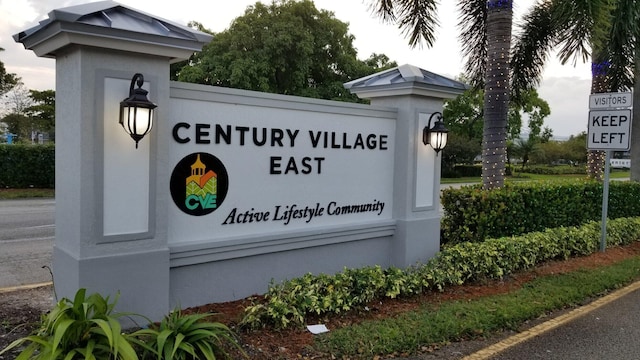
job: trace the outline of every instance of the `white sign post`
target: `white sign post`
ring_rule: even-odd
[[[589,104],[588,141],[587,148],[590,150],[602,150],[606,152],[605,161],[603,191],[602,210],[600,251],[604,252],[606,248],[606,225],[608,206],[610,159],[611,157],[611,151],[626,151],[630,149],[630,145],[632,114],[632,93],[626,92],[624,93],[603,93],[590,95]]]

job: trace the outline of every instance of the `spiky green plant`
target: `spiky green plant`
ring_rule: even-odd
[[[122,332],[118,318],[129,314],[117,314],[113,313],[117,298],[113,302],[109,302],[109,297],[104,298],[97,293],[86,296],[86,289],[79,289],[76,294],[73,301],[63,297],[50,312],[45,315],[40,328],[32,335],[14,341],[6,348],[0,352],[1,355],[11,349],[27,344],[15,360],[50,360],[99,359],[137,360],[138,356]]]
[[[203,314],[183,314],[180,310],[175,310],[168,315],[158,324],[150,324],[149,328],[139,330],[130,335],[131,341],[139,345],[142,350],[142,359],[167,360],[193,360],[197,359],[208,360],[216,360],[216,355],[227,356],[222,344],[228,344],[242,351],[232,331],[222,323],[204,321],[214,315],[209,313]]]

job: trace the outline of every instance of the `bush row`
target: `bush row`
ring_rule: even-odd
[[[347,269],[334,275],[307,275],[276,284],[271,284],[264,300],[245,309],[243,324],[251,327],[272,326],[283,328],[293,325],[302,325],[310,314],[320,315],[341,312],[364,307],[368,302],[378,299],[412,295],[435,289],[441,290],[446,287],[484,278],[499,278],[517,271],[529,268],[544,261],[588,254],[598,250],[601,230],[599,222],[591,222],[580,227],[561,227],[514,237],[504,237],[479,243],[461,243],[445,249],[425,264],[407,269],[371,267],[359,269]],[[607,225],[607,246],[624,245],[640,239],[640,217],[610,220]]]
[[[576,180],[564,182],[531,182],[506,184],[503,188],[489,191],[482,190],[480,186],[472,186],[459,189],[443,189],[441,200],[444,212],[441,224],[441,244],[461,243],[466,241],[479,242],[489,238],[515,235],[562,226],[574,226],[601,219],[603,184],[596,181]],[[608,217],[612,218],[640,216],[640,182],[611,182],[609,189]]]
[[[447,168],[443,167],[442,170],[442,176],[446,178],[474,177],[480,177],[482,173],[482,167],[479,165],[470,165],[463,164],[459,165],[456,165],[451,168]]]
[[[526,168],[517,167],[517,171],[521,173],[541,174],[546,175],[559,175],[582,174],[586,174],[586,166],[569,166],[571,165],[563,166],[534,165],[530,165],[525,167]]]
[[[36,145],[18,144],[12,145],[0,144],[0,187],[5,188],[26,188],[30,187],[41,188],[54,188],[55,184],[55,147],[53,144],[49,145]]]

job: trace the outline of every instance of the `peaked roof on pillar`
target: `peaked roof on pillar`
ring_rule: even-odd
[[[469,88],[467,84],[439,75],[413,65],[406,64],[395,68],[390,69],[345,83],[344,87],[357,94],[368,95],[362,97],[375,97],[374,94],[381,90],[406,90],[410,88],[426,90],[440,91],[457,95],[463,92]]]
[[[113,1],[107,0],[52,10],[48,14],[48,19],[40,21],[38,25],[14,35],[14,40],[24,44],[25,48],[34,50],[38,56],[55,56],[55,50],[61,48],[60,39],[55,40],[55,49],[48,47],[42,49],[38,46],[44,41],[54,39],[62,33],[75,34],[77,39],[83,35],[92,38],[95,42],[83,45],[99,46],[99,42],[95,43],[96,37],[104,41],[114,37],[125,41],[129,40],[138,43],[144,42],[166,47],[185,48],[189,54],[186,58],[195,51],[201,50],[202,46],[212,40],[211,35],[190,28],[125,6]]]

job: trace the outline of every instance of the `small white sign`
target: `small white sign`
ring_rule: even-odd
[[[627,108],[632,107],[632,92],[616,92],[614,93],[605,93],[591,94],[589,100],[589,109],[604,109]]]
[[[320,334],[324,333],[329,332],[329,329],[323,324],[319,324],[317,325],[308,325],[307,328],[312,334]]]
[[[589,112],[588,135],[588,149],[593,150],[609,150],[622,151],[629,150],[630,144],[631,124],[632,116],[630,108],[620,110],[592,110]]]

